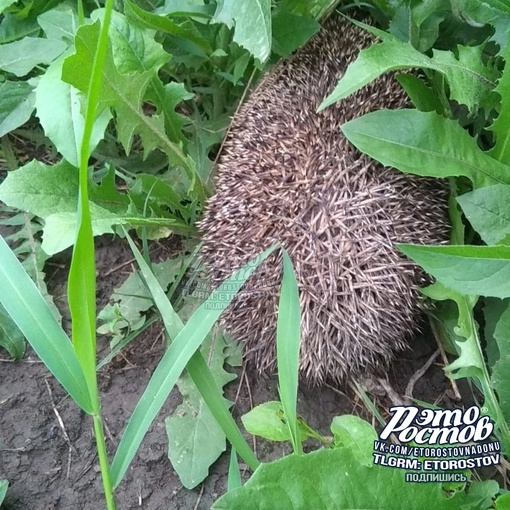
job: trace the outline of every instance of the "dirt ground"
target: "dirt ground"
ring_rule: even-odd
[[[78,409],[30,350],[21,362],[15,363],[8,360],[5,351],[0,352],[0,479],[7,478],[10,484],[3,510],[97,510],[104,507],[90,418]],[[209,476],[201,486],[191,491],[182,487],[167,458],[164,419],[179,402],[178,394],[172,393],[158,418],[152,426],[116,494],[118,510],[144,509],[149,510],[182,510],[209,509],[214,501],[225,491],[227,460],[225,455],[213,466]],[[162,327],[156,324],[119,357],[100,371],[99,378],[103,412],[107,428],[109,451],[113,452],[128,418],[163,352],[163,343],[157,339]],[[302,388],[299,395],[298,411],[312,426],[326,435],[332,416],[348,413],[370,416],[357,396],[349,388]],[[97,242],[98,309],[105,305],[114,287],[118,286],[131,270],[131,256],[123,241],[103,238]],[[436,343],[429,332],[412,341],[411,348],[391,365],[390,382],[396,393],[402,395],[409,380],[427,361],[436,349]],[[236,417],[248,411],[252,405],[277,398],[275,377],[261,377],[248,371],[233,410]],[[415,385],[414,396],[420,400],[439,403],[448,407],[455,405],[450,387],[439,365],[433,364]],[[65,265],[58,261],[48,267],[47,278],[58,305],[65,303]],[[262,460],[281,456],[282,447],[257,441],[257,453]],[[233,400],[238,388],[236,380],[229,387],[229,397]],[[376,398],[382,409],[391,405],[387,397]],[[108,353],[107,340],[99,339],[99,347],[103,354]]]

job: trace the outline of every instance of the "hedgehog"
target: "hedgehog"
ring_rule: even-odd
[[[392,168],[385,168],[357,151],[342,134],[339,126],[351,119],[381,108],[401,108],[407,105],[406,95],[392,75],[384,75],[347,99],[317,113],[318,105],[332,90],[358,52],[375,41],[373,36],[343,17],[333,16],[327,20],[321,30],[290,58],[277,64],[269,71],[234,117],[215,171],[215,191],[208,201],[199,227],[202,233],[201,257],[212,284],[217,285],[263,250],[277,243],[285,247],[293,263],[298,283],[301,318],[300,377],[309,383],[342,382],[347,377],[385,368],[396,352],[405,348],[418,327],[423,313],[418,290],[425,277],[415,265],[398,252],[394,243],[440,244],[447,241],[446,188],[436,181],[403,174]],[[281,255],[273,254],[259,267],[223,314],[221,324],[226,331],[244,344],[245,357],[261,371],[274,369],[277,310],[281,278]]]

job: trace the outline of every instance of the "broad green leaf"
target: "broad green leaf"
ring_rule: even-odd
[[[469,178],[476,187],[500,183],[510,183],[510,167],[498,162],[480,150],[476,142],[457,122],[440,116],[433,112],[422,112],[410,109],[400,110],[381,110],[368,114],[345,123],[341,128],[348,140],[361,151],[385,165],[394,167],[404,172],[424,176],[441,177],[464,176]]]
[[[320,27],[319,23],[314,19],[309,17],[296,15],[288,12],[278,11],[272,16],[272,50],[277,54],[285,58],[308,41],[313,35],[319,31]]]
[[[91,202],[90,206],[92,213],[92,226],[94,236],[105,234],[114,234],[113,226],[118,225],[123,225],[127,228],[141,226],[157,229],[158,234],[158,238],[167,236],[172,232],[177,231],[187,233],[193,232],[193,229],[179,220],[174,218],[146,218],[136,215],[113,213]],[[74,244],[77,223],[76,214],[71,212],[49,214],[45,219],[45,223],[43,237],[42,248],[47,254],[51,255],[58,253]]]
[[[501,314],[497,323],[496,323],[493,335],[499,349],[499,358],[494,365],[492,373],[492,381],[495,389],[498,395],[499,403],[504,417],[509,424],[510,422],[510,300],[506,300],[506,308]]]
[[[78,22],[77,15],[73,9],[68,5],[62,4],[56,8],[48,11],[38,16],[36,20],[48,39],[61,39],[72,44],[75,33],[78,27]]]
[[[270,0],[246,0],[242,3],[235,0],[219,0],[212,22],[217,23],[223,23],[230,28],[234,28],[234,41],[246,49],[262,62],[265,62],[269,56],[271,48],[271,4]]]
[[[500,48],[500,54],[506,43],[510,17],[510,11],[509,4],[504,0],[486,0],[482,1],[476,0],[452,0],[452,9],[459,14],[462,19],[472,26],[480,26],[486,24],[491,25],[494,29],[494,34],[490,37]]]
[[[0,0],[0,13],[3,13],[4,10],[13,4],[16,3],[17,0]],[[3,498],[0,497],[0,504]],[[2,483],[6,481],[4,480],[2,480]]]
[[[261,465],[244,486],[229,492],[215,502],[211,510],[265,510],[274,509],[276,501],[278,510],[306,510],[311,509],[344,510],[393,510],[397,509],[416,510],[432,509],[437,510],[477,510],[488,507],[480,505],[482,498],[486,506],[500,489],[496,481],[481,482],[482,488],[471,496],[469,492],[459,492],[449,495],[444,492],[440,483],[430,483],[412,484],[405,482],[405,470],[374,465],[369,467],[358,462],[350,448],[335,448],[316,451],[305,455],[292,455],[273,462]]]
[[[36,104],[37,114],[46,134],[66,160],[70,162],[73,166],[78,167],[81,140],[83,135],[84,119],[82,113],[84,109],[84,97],[78,90],[61,79],[63,60],[59,59],[52,64],[41,78],[36,89]],[[94,150],[101,139],[103,139],[104,133],[112,116],[109,110],[105,109],[94,123],[89,150],[89,155]]]
[[[427,246],[404,244],[398,244],[398,249],[416,262],[428,273],[444,286],[452,289],[461,294],[477,296],[485,296],[503,298],[510,297],[510,247],[500,246]]]
[[[213,292],[207,301],[200,306],[183,328],[182,322],[166,298],[165,294],[151,273],[145,261],[132,241],[127,237],[138,264],[163,319],[166,331],[173,340],[154,372],[143,394],[135,408],[124,431],[111,467],[111,477],[114,487],[120,483],[144,436],[185,367],[217,421],[221,423],[226,436],[246,462],[251,466],[256,466],[258,462],[244,440],[230,414],[222,396],[200,352],[196,352],[223,311],[229,304],[234,296],[260,263],[268,257],[277,247],[270,248],[236,272]],[[229,299],[223,299],[226,293]]]
[[[477,189],[457,197],[457,201],[460,205],[467,219],[486,244],[491,245],[499,244],[510,245],[510,185],[497,184],[495,185]]]
[[[74,245],[76,238],[77,219],[75,212],[64,212],[51,214],[45,218],[45,224],[43,233],[42,248],[48,255],[53,255],[62,251]],[[113,225],[122,224],[127,222],[116,214],[91,204],[91,208],[93,216],[92,225],[94,236],[105,234],[113,234]]]
[[[181,482],[186,488],[191,489],[195,487],[207,477],[210,467],[226,449],[226,440],[225,435],[201,396],[189,375],[186,374],[176,382],[184,400],[165,421],[165,425],[168,438],[168,456]],[[213,333],[206,338],[201,348],[202,355],[207,362],[218,388],[222,388],[229,382],[236,378],[235,374],[228,372],[224,369],[226,344],[221,334]]]
[[[1,505],[4,499],[7,492],[8,486],[9,484],[7,480],[0,480],[0,505]]]
[[[110,47],[107,54],[102,73],[102,85],[98,101],[98,113],[105,108],[111,107],[115,109],[118,139],[128,154],[130,150],[133,136],[137,134],[141,137],[145,156],[154,149],[158,147],[166,153],[172,163],[189,170],[192,165],[179,146],[169,140],[164,129],[164,119],[162,115],[147,116],[142,110],[142,100],[149,82],[156,72],[155,70],[135,74],[125,75],[119,72],[115,65]],[[97,22],[91,25],[85,25],[79,28],[76,34],[75,41],[76,52],[65,60],[63,67],[62,79],[84,93],[88,91],[92,62],[91,55],[95,53],[99,31],[99,24]]]
[[[433,57],[429,57],[419,52],[408,42],[402,42],[388,37],[382,43],[373,45],[367,49],[361,50],[356,61],[350,64],[345,73],[331,94],[320,104],[319,111],[339,100],[347,97],[372,81],[382,74],[391,71],[415,68],[430,69],[443,73],[449,84],[451,99],[468,106],[469,110],[474,112],[482,102],[487,101],[492,105],[492,101],[488,99],[497,77],[496,71],[486,66],[482,58],[483,46],[457,46],[458,58],[451,51],[433,50]]]
[[[22,19],[18,18],[12,13],[4,13],[2,17],[3,18],[0,23],[0,44],[10,43],[21,39],[26,36],[33,35],[37,36],[40,32],[40,28],[35,18],[26,18]]]
[[[495,509],[498,510],[510,510],[510,493],[505,493],[499,496],[498,496],[495,502]]]
[[[112,49],[114,63],[119,73],[126,75],[151,71],[153,75],[156,75],[157,71],[170,60],[170,56],[163,48],[161,44],[157,43],[147,30],[141,29],[128,22],[124,15],[114,11],[112,14],[109,30],[109,38]],[[100,9],[93,12],[92,17],[94,21],[98,19],[102,20],[104,13],[104,9]]]
[[[373,427],[367,422],[354,415],[342,415],[333,418],[330,428],[334,438],[334,444],[336,448],[341,447],[350,448],[358,463],[368,466],[373,466],[373,449],[374,441],[377,440],[377,435]]]
[[[508,128],[510,124],[510,30],[507,36],[507,41],[503,53],[503,57],[506,63],[501,77],[495,90],[501,96],[501,101],[498,116],[490,128],[496,134],[496,143],[489,153],[494,158],[502,162],[510,165],[510,131]]]
[[[21,126],[28,121],[31,116],[34,109],[35,95],[33,88],[29,83],[22,81],[17,82],[6,80],[0,84],[0,138],[11,131]]]
[[[134,2],[126,1],[124,5],[124,12],[129,21],[136,25],[141,27],[160,31],[182,37],[190,41],[199,47],[204,51],[204,55],[211,53],[211,47],[210,43],[190,21],[189,19],[175,21],[165,16],[152,13],[144,10],[137,6]]]
[[[50,249],[49,253],[55,253],[54,249],[70,246],[74,241],[76,225],[76,205],[78,197],[78,170],[65,161],[52,166],[47,166],[40,162],[33,160],[22,168],[9,173],[5,180],[0,185],[0,199],[10,206],[36,215],[51,222],[44,227],[43,250]],[[97,223],[96,234],[111,232],[111,225],[117,223],[117,211],[126,210],[128,199],[119,193],[109,195],[109,199],[99,200],[100,205],[93,203],[91,207],[93,216]],[[96,198],[95,188],[91,188],[91,199]],[[107,205],[114,213],[102,206]]]
[[[23,77],[27,74],[38,64],[49,64],[63,52],[67,48],[67,44],[61,40],[26,37],[18,41],[2,45],[0,53],[0,68],[19,77]]]
[[[193,16],[193,17],[209,19],[213,16],[214,5],[204,5],[201,1],[197,2],[191,2],[188,0],[165,0],[164,5],[155,11],[159,14],[169,14],[173,17],[186,17]]]
[[[78,197],[78,170],[65,161],[52,166],[47,166],[35,160],[17,170],[9,173],[5,180],[0,184],[0,199],[8,205],[41,217],[45,220],[42,249],[49,254],[54,254],[72,245],[76,235],[76,205]],[[113,168],[103,179],[100,185],[90,184],[89,194],[94,236],[113,232],[112,225],[138,225],[166,227],[170,229],[178,228],[188,232],[193,229],[174,216],[159,218],[144,217],[131,210],[129,198],[115,189]]]
[[[398,6],[391,20],[388,31],[402,41],[409,41],[416,48],[423,53],[430,49],[438,37],[439,25],[444,19],[447,12],[447,6],[443,0],[430,0],[427,2],[413,5],[413,6],[402,4]]]
[[[92,413],[92,405],[86,382],[79,363],[69,339],[54,317],[52,312],[32,281],[0,235],[0,302],[19,328],[36,353],[81,409],[88,413]]]
[[[7,350],[10,356],[16,360],[20,360],[23,356],[25,351],[25,340],[23,335],[15,323],[7,313],[7,312],[0,302],[0,346]]]
[[[295,453],[301,453],[301,442],[298,436],[297,409],[298,371],[300,346],[301,318],[298,286],[291,260],[286,251],[282,249],[283,261],[283,276],[278,307],[276,341],[276,349],[280,400],[283,408],[293,447]]]
[[[250,434],[262,437],[271,441],[290,441],[291,437],[289,433],[289,429],[285,421],[282,404],[278,401],[270,401],[256,406],[241,417],[242,422],[245,428]]]

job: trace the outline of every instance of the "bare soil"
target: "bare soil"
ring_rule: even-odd
[[[4,505],[5,510],[99,510],[104,505],[90,418],[78,409],[29,349],[24,359],[16,363],[9,361],[5,352],[0,354],[0,401],[0,479],[8,478],[10,485]],[[146,437],[125,478],[116,491],[118,509],[175,510],[209,509],[214,501],[225,491],[227,459],[224,455],[212,468],[209,476],[201,486],[191,491],[182,487],[167,458],[164,419],[180,400],[179,394],[173,392]],[[139,338],[119,357],[100,371],[99,378],[103,412],[106,424],[110,454],[114,451],[127,420],[163,352],[160,325],[156,324],[144,335]],[[332,418],[336,415],[352,413],[371,418],[358,396],[349,388],[301,388],[299,396],[298,411],[312,426],[326,435]],[[113,289],[119,285],[132,269],[131,256],[123,241],[101,238],[97,244],[98,309],[105,305]],[[412,341],[411,348],[391,365],[390,382],[397,395],[402,395],[410,378],[424,365],[436,349],[436,343],[429,332]],[[233,411],[237,418],[254,405],[277,397],[275,378],[271,376],[263,377],[247,370],[239,392],[235,381],[228,390],[231,399],[238,395]],[[415,385],[414,396],[420,400],[453,406],[451,389],[439,365],[433,364]],[[48,265],[47,278],[58,305],[65,310],[66,256]],[[257,453],[263,461],[283,454],[283,446],[256,441]],[[374,399],[383,411],[392,404],[386,395]],[[99,346],[102,356],[108,352],[108,341],[100,338]],[[158,244],[157,258],[165,256],[165,248]]]

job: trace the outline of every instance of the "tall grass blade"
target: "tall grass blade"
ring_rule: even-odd
[[[238,449],[239,437],[245,444],[244,449],[249,449],[251,456],[246,462],[257,465],[257,460],[242,437],[226,406],[224,398],[214,382],[206,363],[201,354],[196,352],[219,317],[237,292],[259,264],[274,251],[276,247],[268,249],[245,266],[237,271],[218,288],[195,312],[187,323],[179,330],[182,322],[168,301],[163,291],[134,243],[128,238],[129,242],[142,273],[160,312],[170,337],[174,338],[154,372],[143,394],[133,412],[123,434],[111,467],[112,482],[115,487],[120,483],[143,438],[186,365],[199,391],[207,391],[204,399],[215,417],[225,418],[228,414],[231,429],[223,431],[242,456],[243,445]],[[232,438],[231,427],[235,427],[236,432]],[[213,406],[210,402],[211,394],[215,401]],[[225,294],[230,297],[224,299]]]
[[[228,473],[227,484],[227,492],[242,486],[242,483],[236,449],[232,447],[231,449],[230,456]]]
[[[68,337],[56,320],[51,310],[33,282],[8,246],[4,239],[0,235],[0,301],[8,313],[15,322],[39,357],[81,409],[91,415],[93,407],[84,374]]]
[[[283,277],[279,302],[277,324],[277,337],[276,341],[279,388],[280,398],[288,427],[294,452],[302,453],[301,442],[298,435],[297,410],[298,370],[300,342],[300,334],[301,318],[298,287],[291,260],[286,251],[282,248],[283,262]]]
[[[93,407],[93,425],[99,464],[103,485],[107,510],[112,510],[116,508],[111,481],[98,393],[96,366],[96,286],[94,240],[90,210],[88,188],[88,167],[90,152],[90,142],[94,126],[101,87],[103,69],[108,46],[108,29],[113,8],[113,0],[106,0],[103,21],[101,25],[97,47],[94,54],[88,90],[84,127],[80,146],[79,165],[78,228],[73,252],[68,280],[68,300],[72,323],[72,340],[75,351],[85,377]]]

